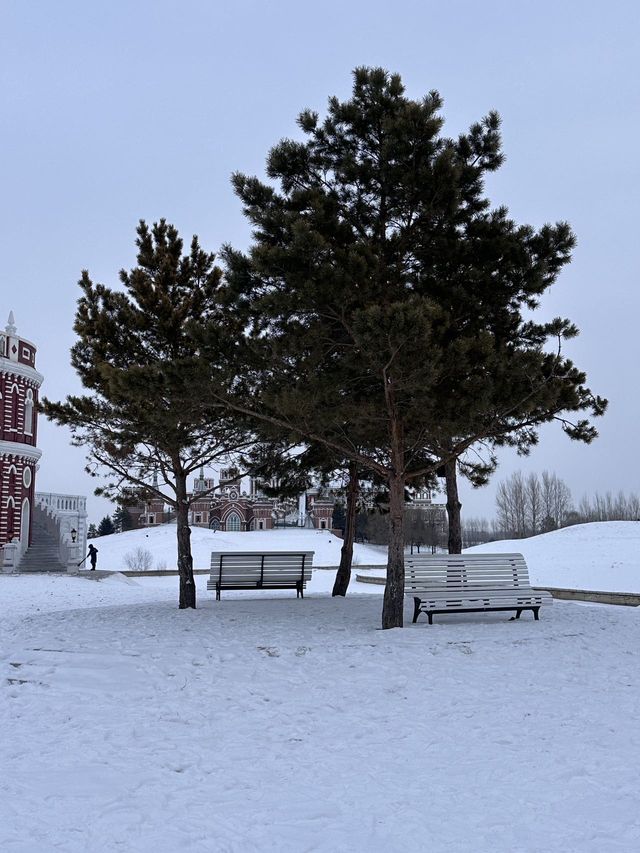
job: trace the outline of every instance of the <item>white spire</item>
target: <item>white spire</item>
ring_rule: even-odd
[[[15,320],[14,316],[13,311],[10,311],[7,324],[5,328],[6,333],[10,335],[15,335],[17,331],[15,324]]]

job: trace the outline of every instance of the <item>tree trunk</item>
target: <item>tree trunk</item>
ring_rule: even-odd
[[[349,463],[349,481],[347,486],[346,501],[345,523],[340,562],[331,596],[346,596],[348,586],[350,581],[356,525],[356,520],[359,486],[358,470],[356,463]]]
[[[457,482],[457,463],[454,458],[444,465],[445,471],[447,498],[446,506],[448,518],[448,552],[451,554],[460,554],[462,550],[461,513],[461,509],[462,505],[459,500]]]
[[[382,618],[382,625],[383,629],[403,627],[404,591],[404,517],[405,511],[404,490],[405,486],[404,477],[401,473],[395,473],[402,468],[397,464],[396,470],[389,480],[390,502],[389,542],[388,549],[387,577],[384,595]]]
[[[176,474],[176,509],[179,581],[179,609],[196,608],[196,591],[193,572],[193,561],[191,552],[190,531],[188,516],[187,489],[186,477],[181,474]]]

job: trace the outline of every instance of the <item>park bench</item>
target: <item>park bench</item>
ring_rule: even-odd
[[[296,589],[298,597],[304,597],[305,584],[310,581],[314,551],[309,552],[212,552],[210,577],[207,583],[207,590],[216,590],[216,600],[220,600],[222,590],[246,590]]]
[[[533,589],[530,584],[527,566],[522,554],[515,554],[412,555],[405,558],[405,594],[414,597],[414,624],[421,612],[426,614],[431,625],[434,614],[492,611],[515,611],[515,619],[519,619],[523,610],[532,610],[535,620],[539,619],[540,606],[552,603],[552,596],[547,592]]]

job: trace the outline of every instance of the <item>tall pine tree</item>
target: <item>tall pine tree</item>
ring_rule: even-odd
[[[386,482],[389,494],[390,539],[382,622],[384,629],[403,625],[405,484],[416,483],[484,438],[495,439],[514,430],[510,412],[519,414],[518,428],[526,431],[528,402],[535,399],[537,423],[561,410],[601,413],[605,404],[584,387],[584,377],[567,359],[544,348],[549,335],[571,336],[573,329],[566,321],[537,326],[523,320],[569,260],[574,237],[566,223],[535,229],[513,223],[504,209],[492,210],[483,192],[483,177],[500,166],[502,157],[498,115],[493,112],[455,140],[442,135],[441,99],[434,91],[418,102],[406,98],[400,78],[381,69],[359,68],[355,72],[352,98],[344,103],[331,97],[326,118],[307,110],[298,117],[304,141],[284,140],[269,152],[267,171],[271,184],[236,173],[233,184],[255,232],[248,255],[229,249],[224,252],[230,286],[242,305],[250,303],[253,318],[248,371],[235,383],[233,397],[211,391],[219,403],[325,446],[339,459],[350,460]]]
[[[196,598],[190,542],[189,508],[195,496],[188,494],[187,479],[201,467],[246,449],[252,439],[239,423],[238,415],[232,417],[211,408],[201,394],[204,380],[226,388],[236,372],[234,349],[244,330],[234,312],[229,312],[222,296],[221,273],[213,255],[202,250],[195,236],[187,253],[183,255],[183,243],[176,229],[162,220],[151,228],[141,220],[137,230],[137,265],[130,271],[120,271],[121,289],[112,289],[92,281],[85,270],[80,281],[81,292],[74,327],[79,339],[70,353],[72,362],[89,396],[71,396],[59,404],[45,399],[42,409],[50,419],[70,427],[75,444],[88,448],[90,473],[107,473],[111,479],[97,491],[116,500],[123,493],[159,498],[175,509],[180,587],[179,608],[195,608]],[[208,340],[208,362],[204,361],[197,338],[206,325]],[[207,493],[199,492],[195,497],[200,500]]]

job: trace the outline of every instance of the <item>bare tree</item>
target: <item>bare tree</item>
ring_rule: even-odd
[[[490,541],[494,538],[491,526],[486,518],[470,518],[464,521],[462,530],[465,547],[470,547]]]
[[[544,471],[541,478],[536,473],[531,473],[525,478],[521,472],[516,472],[509,478],[499,484],[496,499],[497,514],[495,526],[506,538],[522,538],[555,529],[564,526],[572,508],[571,493],[565,483],[554,474]]]
[[[568,516],[572,509],[572,499],[570,489],[555,473],[551,473],[545,470],[542,474],[542,498],[543,530],[546,531],[559,528],[565,525]]]
[[[499,484],[497,493],[498,525],[509,536],[515,538],[522,538],[528,536],[527,519],[527,489],[524,477],[521,472],[515,472],[509,479]]]
[[[585,495],[581,499],[575,515],[575,523],[601,522],[623,520],[640,520],[640,499],[637,494],[631,492],[628,496],[620,490],[614,499],[610,491],[603,495],[596,492],[592,498]]]
[[[542,517],[542,489],[539,477],[534,473],[530,473],[527,477],[525,483],[526,511],[526,519],[527,535],[535,535],[540,532]]]
[[[495,528],[507,538],[515,535],[515,518],[511,493],[508,481],[501,481],[498,485],[496,495],[496,506],[497,512],[495,522]]]

